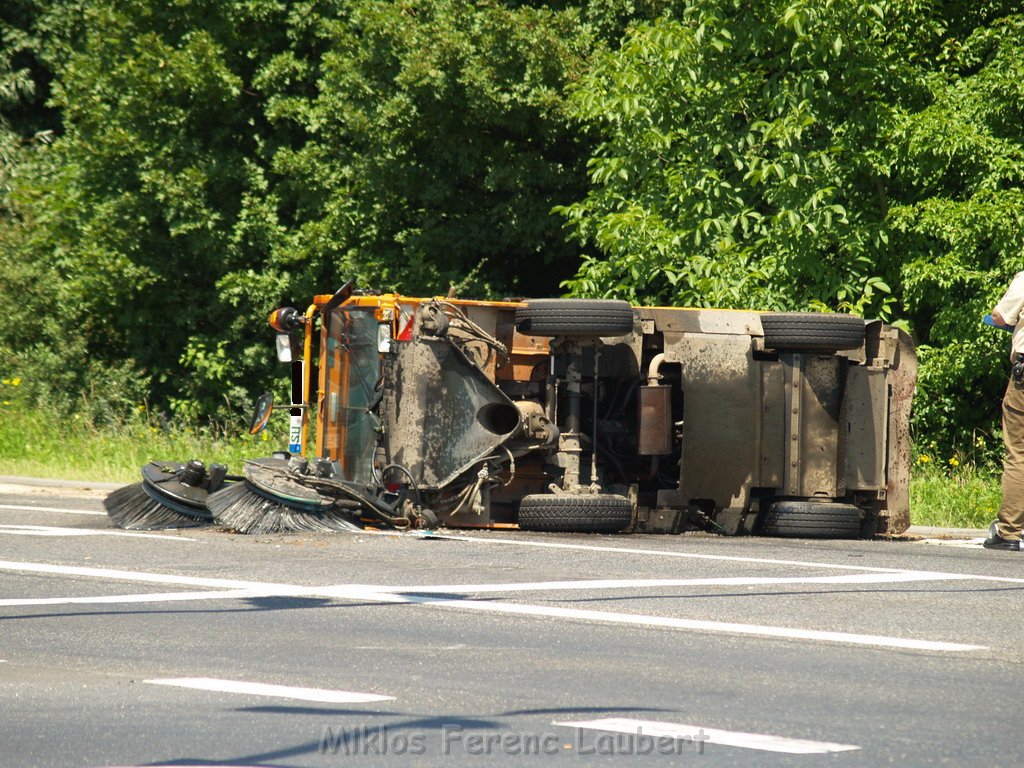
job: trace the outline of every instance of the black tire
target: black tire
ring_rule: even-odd
[[[620,336],[631,332],[635,323],[632,309],[628,302],[615,300],[557,299],[536,299],[528,301],[526,306],[516,309],[515,322],[518,331],[527,335],[550,337],[591,337]]]
[[[767,313],[761,315],[765,346],[774,350],[805,351],[832,351],[859,348],[865,342],[865,323],[863,319],[852,315],[805,313]]]
[[[850,539],[859,538],[862,521],[862,512],[858,507],[847,504],[789,501],[773,503],[766,512],[762,524],[762,533],[769,536],[807,538],[829,538]]]
[[[621,496],[607,494],[578,496],[543,494],[526,495],[520,502],[518,520],[519,527],[524,530],[562,532],[589,532],[612,533],[620,531],[630,524],[632,516],[632,505],[629,499]]]

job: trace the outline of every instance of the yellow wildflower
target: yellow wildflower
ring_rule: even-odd
[[[954,467],[959,466],[960,462],[955,456],[950,458],[948,462],[950,466]]]
[[[18,387],[16,386],[20,386],[21,382],[21,381],[20,377],[16,377],[12,379],[11,379],[9,383],[13,386]]]
[[[927,455],[927,454],[923,454],[918,457],[918,463],[924,464],[930,462],[931,460],[930,456]]]
[[[11,405],[11,401],[3,401],[2,404],[3,406]]]

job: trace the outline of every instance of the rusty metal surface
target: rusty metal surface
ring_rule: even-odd
[[[752,357],[750,336],[744,335],[680,334],[665,333],[666,365],[680,364],[684,404],[682,435],[683,439],[680,488],[659,493],[659,506],[685,507],[693,499],[712,499],[718,507],[748,507],[754,467],[758,466],[761,453],[759,438],[761,376]]]
[[[786,354],[779,357],[784,363],[787,395],[786,433],[786,470],[784,490],[786,496],[806,497],[821,496],[833,499],[843,494],[845,469],[839,462],[840,449],[839,414],[842,402],[846,366],[835,355],[799,354]]]
[[[431,489],[444,487],[493,451],[520,428],[519,412],[511,400],[493,383],[447,338],[418,338],[411,341],[396,342],[397,354],[394,368],[386,383],[390,395],[385,402],[389,460],[408,469],[420,487]]]
[[[910,419],[913,394],[915,390],[918,366],[913,342],[905,332],[893,329],[897,335],[893,364],[886,376],[890,390],[888,436],[889,444],[886,493],[878,528],[879,533],[900,534],[910,526],[910,482],[911,448]]]
[[[673,333],[743,335],[760,338],[763,334],[759,313],[750,311],[723,310],[717,309],[682,309],[659,307],[657,308],[636,308],[635,312],[641,321],[653,321],[655,330]]]
[[[763,488],[780,488],[784,482],[785,474],[786,413],[785,372],[783,364],[778,361],[761,361],[760,366],[761,382],[760,458],[758,470],[757,485]]]
[[[885,371],[857,365],[849,368],[847,384],[847,406],[846,413],[847,443],[846,465],[847,469],[847,488],[852,491],[878,491],[886,489],[886,461],[888,445],[888,434],[889,408]]]
[[[643,456],[658,456],[671,454],[673,445],[672,436],[672,416],[671,401],[672,391],[670,386],[640,386],[639,394],[638,453]]]

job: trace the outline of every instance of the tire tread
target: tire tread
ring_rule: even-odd
[[[632,521],[632,504],[626,497],[606,494],[583,496],[562,496],[551,494],[534,494],[523,497],[520,503],[518,523],[522,530],[561,532],[600,532],[611,533],[621,531]]]
[[[516,310],[515,323],[518,330],[529,335],[550,337],[561,336],[619,336],[632,332],[634,324],[633,310],[628,302],[615,300],[579,299],[537,299],[528,301],[527,305]]]
[[[760,316],[764,337],[765,346],[777,350],[837,351],[860,347],[865,341],[865,323],[863,319],[852,315],[816,313],[765,313]]]

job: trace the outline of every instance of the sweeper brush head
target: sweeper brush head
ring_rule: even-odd
[[[319,505],[304,504],[296,499],[280,497],[254,487],[247,481],[232,484],[207,497],[207,507],[217,523],[237,532],[248,534],[263,534],[283,532],[328,532],[362,530],[354,521],[356,516],[353,509],[323,504]]]
[[[180,512],[155,499],[148,493],[144,483],[140,482],[116,489],[104,499],[104,506],[113,523],[120,528],[130,530],[156,530],[202,526],[209,524],[209,520]]]
[[[208,471],[202,461],[192,460],[184,464],[173,462],[151,462],[141,467],[142,481],[119,489],[108,495],[104,501],[104,508],[117,527],[136,530],[151,530],[209,525],[213,521],[205,503],[209,492],[220,487],[226,478],[226,466],[218,464],[211,465]]]

